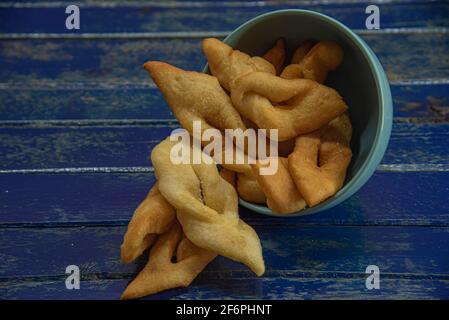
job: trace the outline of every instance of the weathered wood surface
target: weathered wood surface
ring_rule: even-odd
[[[36,124],[32,126],[8,126],[0,127],[0,170],[35,169],[76,167],[117,167],[150,166],[149,156],[153,147],[163,139],[168,136],[173,129],[177,127],[175,123],[168,125],[163,121],[159,124],[122,125],[114,126],[52,126]],[[449,157],[447,151],[447,143],[449,136],[449,124],[445,122],[439,123],[411,123],[398,121],[394,124],[392,134],[388,149],[381,163],[386,164],[449,164]]]
[[[0,2],[0,259],[0,298],[116,299],[145,260],[127,266],[119,263],[119,248],[129,217],[155,180],[148,157],[153,146],[177,126],[167,106],[141,65],[149,59],[166,61],[186,69],[201,70],[206,62],[200,48],[201,39],[208,36],[221,37],[249,18],[276,9],[299,7],[329,14],[358,31],[380,58],[392,84],[395,120],[390,145],[378,171],[358,193],[337,207],[319,214],[294,219],[265,217],[241,208],[241,217],[256,228],[263,242],[268,273],[262,278],[255,277],[244,266],[219,257],[188,288],[172,290],[149,297],[180,299],[216,298],[303,299],[449,298],[449,206],[447,199],[449,184],[448,118],[449,114],[449,1],[381,1],[381,31],[363,31],[367,2],[311,0],[307,1],[237,2],[170,2],[78,1],[82,11],[82,35],[64,29],[64,4],[58,1],[32,3],[27,1]],[[78,264],[82,270],[81,290],[65,290],[64,271],[67,264]],[[365,290],[365,270],[367,264],[377,264],[381,271],[381,290]]]
[[[256,278],[242,265],[220,257],[211,263],[190,288],[173,290],[157,295],[152,298],[214,298],[223,296],[229,298],[344,298],[367,298],[406,297],[435,298],[447,295],[448,281],[447,273],[449,252],[448,228],[396,227],[319,227],[266,225],[255,227],[262,240],[267,271],[263,278]],[[94,297],[90,291],[97,290],[97,298],[106,297],[117,298],[127,282],[144,264],[144,259],[130,265],[120,264],[118,250],[124,231],[124,227],[104,227],[28,229],[0,229],[3,240],[14,244],[0,248],[0,256],[5,263],[0,270],[0,297],[31,297],[40,292],[42,298],[49,298],[57,292],[56,298],[69,298],[71,292],[64,289],[64,274],[66,265],[73,264],[79,265],[83,279],[81,293],[82,298]],[[366,266],[375,263],[382,271],[382,290],[370,295],[364,286],[365,278],[364,273]],[[394,290],[389,282],[395,282],[402,290]],[[321,296],[320,291],[326,288],[326,292]]]
[[[97,88],[81,83],[61,83],[52,88],[37,88],[45,85],[33,82],[13,85],[6,83],[0,84],[0,119],[9,121],[22,120],[34,120],[111,119],[173,119],[173,115],[157,88],[149,84],[145,85],[146,81],[142,81],[142,85],[123,85],[117,84],[105,89],[100,82]],[[447,95],[449,91],[449,83],[418,85],[414,84],[402,85],[391,85],[394,102],[394,117],[432,117],[445,119],[449,117],[449,99]]]
[[[192,38],[120,39],[78,40],[0,40],[0,79],[4,82],[17,82],[26,88],[24,81],[39,81],[32,86],[38,88],[47,81],[68,82],[83,82],[85,86],[92,82],[97,83],[121,85],[128,83],[147,84],[152,82],[142,67],[143,63],[149,60],[161,60],[188,70],[201,70],[207,62],[201,50],[201,37]],[[447,56],[449,49],[449,33],[373,33],[361,35],[376,53],[387,72],[390,80],[394,82],[409,79],[446,79],[449,69],[449,60]]]
[[[182,32],[211,30],[218,31],[231,31],[244,22],[258,15],[275,10],[288,9],[306,9],[320,12],[335,18],[352,28],[365,29],[365,8],[373,2],[368,1],[358,2],[329,3],[297,2],[290,3],[274,2],[225,2],[205,3],[194,6],[187,6],[181,2],[173,4],[159,3],[155,1],[150,4],[130,5],[124,1],[114,6],[101,6],[93,4],[81,6],[82,18],[82,32],[87,33],[147,32]],[[67,4],[62,4],[54,7],[45,6],[8,8],[3,9],[0,13],[0,33],[74,33],[64,27],[65,16],[64,11]],[[434,1],[430,6],[426,0],[412,3],[383,3],[381,7],[382,19],[381,24],[382,28],[412,27],[449,27],[449,7],[446,1]],[[40,18],[45,15],[45,19]]]
[[[202,299],[292,299],[353,299],[357,300],[364,299],[436,299],[447,296],[449,288],[449,281],[436,279],[404,278],[382,278],[382,290],[365,290],[365,276],[331,277],[324,276],[316,277],[262,278],[258,279],[254,277],[229,279],[204,279],[201,274],[189,287],[171,290],[154,295],[143,299],[187,299],[191,300]],[[81,281],[81,290],[66,290],[64,286],[64,279],[59,280],[17,281],[9,281],[0,283],[0,296],[9,299],[56,299],[60,300],[83,299],[118,299],[129,281],[128,279],[119,279],[91,280]]]
[[[38,227],[110,225],[127,225],[132,213],[154,183],[154,174],[149,173],[81,173],[59,174],[0,174],[0,227]],[[449,190],[449,172],[376,172],[366,185],[355,195],[338,206],[327,211],[313,215],[294,218],[276,218],[260,215],[242,207],[240,209],[241,216],[252,225],[340,225],[353,226],[358,225],[371,226],[449,226],[447,194]]]
[[[266,270],[265,277],[293,277],[306,273],[327,273],[331,274],[346,273],[353,274],[364,273],[367,266],[373,264],[379,266],[382,273],[415,275],[429,279],[433,277],[449,280],[449,227],[377,226],[297,226],[296,225],[254,225],[262,242]],[[0,268],[0,279],[23,277],[43,277],[64,276],[66,266],[73,264],[78,265],[82,274],[88,278],[97,275],[130,277],[141,267],[145,259],[126,265],[119,261],[120,246],[126,227],[119,226],[93,227],[24,229],[10,228],[0,229],[1,239],[10,245],[0,248],[0,257],[4,263]],[[203,273],[204,278],[253,277],[251,272],[246,266],[218,256]]]

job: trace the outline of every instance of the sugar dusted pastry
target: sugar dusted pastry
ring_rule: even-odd
[[[155,61],[151,61],[144,64],[145,69],[149,72],[154,81],[163,94],[165,99],[179,122],[184,129],[188,130],[191,135],[193,134],[193,121],[197,120],[201,121],[201,127],[202,131],[213,128],[221,130],[228,129],[240,129],[245,130],[246,128],[239,114],[233,106],[229,97],[221,87],[217,79],[213,76],[197,72],[185,71],[165,63]]]
[[[349,145],[352,133],[352,128],[348,115],[345,113],[331,122],[326,128],[297,138],[294,151],[288,158],[288,165],[290,172],[297,187],[309,206],[314,206],[334,195],[342,186],[344,182],[347,169],[351,161],[352,153]]]
[[[278,75],[281,73],[284,67],[285,59],[285,41],[282,37],[276,41],[276,45],[269,50],[263,55],[263,58],[269,62],[275,67],[276,73]]]
[[[250,72],[257,71],[266,72],[275,74],[275,69],[273,65],[261,57],[251,57],[245,53],[234,49],[228,45],[214,38],[210,38],[203,40],[203,50],[207,58],[210,70],[213,75],[217,77],[220,83],[226,90],[230,91],[231,83],[237,78]]]
[[[174,222],[169,230],[160,236],[155,244],[150,251],[148,261],[145,267],[127,287],[123,293],[120,299],[134,299],[169,289],[188,286],[207,265],[212,260],[216,257],[215,253],[200,248],[191,243],[183,234],[182,230],[178,222]],[[171,261],[174,256],[176,256],[176,262]]]
[[[285,141],[302,134],[308,133],[318,129],[332,120],[347,110],[347,106],[336,90],[306,79],[296,79],[288,80],[263,72],[252,72],[237,79],[233,85],[231,92],[231,97],[234,105],[241,115],[255,123],[260,128],[267,129],[278,129],[278,141]]]
[[[239,218],[237,193],[233,187],[221,177],[215,164],[174,164],[170,159],[170,149],[176,144],[167,138],[155,147],[152,152],[151,158],[158,180],[158,187],[163,195],[177,210],[177,216],[188,239],[198,246],[245,264],[259,276],[263,274],[265,269],[260,241],[255,231]]]
[[[150,247],[156,239],[158,235],[167,231],[176,218],[175,208],[170,205],[163,197],[160,193],[156,184],[152,188],[147,196],[135,211],[129,223],[128,228],[121,246],[121,258],[124,263],[129,263],[133,261],[142,254],[143,251]]]

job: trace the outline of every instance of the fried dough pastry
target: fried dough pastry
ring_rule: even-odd
[[[230,91],[231,83],[240,76],[255,71],[267,72],[273,74],[276,72],[274,66],[266,60],[260,57],[251,57],[245,53],[234,49],[228,45],[214,38],[204,39],[202,44],[203,50],[207,58],[211,74],[217,77],[220,83],[226,90]]]
[[[236,174],[235,172],[225,168],[222,168],[220,172],[220,176],[230,184],[234,187],[236,186]]]
[[[129,263],[133,261],[142,254],[143,251],[150,247],[156,239],[158,235],[167,231],[176,218],[176,213],[175,208],[170,205],[163,197],[160,193],[156,184],[152,188],[144,200],[135,211],[128,225],[128,228],[121,246],[121,258],[124,263]]]
[[[295,51],[293,55],[290,63],[293,64],[299,64],[302,60],[307,54],[309,52],[313,45],[313,42],[309,40],[305,40],[307,41],[303,41],[300,45]]]
[[[280,156],[278,159],[279,162],[277,172],[273,175],[260,175],[259,170],[262,165],[259,161],[254,165],[252,165],[253,172],[261,188],[266,196],[268,207],[277,213],[286,214],[299,211],[305,208],[306,203],[301,195],[298,191],[288,170],[288,159]]]
[[[263,58],[269,62],[275,67],[276,73],[278,76],[282,71],[284,66],[285,58],[285,41],[283,38],[279,38],[281,39],[278,39],[274,47],[273,47],[269,50],[263,55]]]
[[[201,121],[202,134],[207,129],[215,128],[220,130],[229,129],[240,129],[245,130],[246,128],[239,114],[233,106],[229,97],[221,87],[217,78],[203,73],[187,71],[182,70],[163,62],[151,61],[144,64],[145,69],[149,72],[154,81],[163,94],[164,97],[182,127],[193,134],[193,121],[197,120]]]
[[[306,79],[296,79],[288,80],[263,72],[252,72],[237,79],[233,85],[231,92],[231,97],[235,107],[243,116],[256,124],[259,128],[268,129],[278,129],[278,141],[284,141],[300,135],[314,131],[331,121],[346,110],[347,106],[338,92],[333,89]]]
[[[188,239],[201,248],[214,252],[245,264],[259,276],[263,274],[265,269],[260,241],[255,230],[239,219],[238,210],[237,194],[234,188],[221,177],[215,164],[173,164],[170,160],[170,150],[176,144],[167,138],[154,148],[151,155],[152,162],[158,179],[158,186],[161,193],[177,210],[177,217]]]
[[[288,165],[290,172],[297,187],[309,206],[314,206],[332,196],[341,188],[344,182],[347,168],[351,162],[352,153],[349,145],[352,133],[352,129],[349,116],[345,113],[329,123],[327,127],[323,129],[297,138],[294,151],[288,158]]]
[[[237,174],[237,184],[236,188],[239,196],[243,199],[250,202],[257,203],[266,203],[266,197],[264,193],[258,183],[256,178],[252,172],[249,174]]]
[[[157,241],[150,251],[148,261],[145,267],[127,287],[121,297],[121,299],[132,299],[141,297],[172,288],[188,286],[193,280],[207,265],[211,261],[216,257],[215,253],[199,248],[193,244],[184,236],[181,228],[178,222],[174,222],[169,230],[159,237]],[[172,258],[176,255],[176,262],[172,262]]]
[[[290,79],[303,78],[313,80],[319,83],[323,83],[326,79],[328,72],[334,70],[342,63],[343,57],[343,50],[339,45],[331,41],[321,41],[317,44],[316,44],[298,64],[292,64],[286,67],[281,74],[281,78]]]
[[[248,156],[245,152],[244,150],[238,149],[235,145],[234,143],[233,148],[233,152],[234,158],[233,156],[232,162],[226,161],[225,154],[225,150],[224,141],[222,144],[222,151],[221,153],[217,155],[213,155],[214,159],[218,162],[219,160],[220,165],[228,170],[238,173],[250,174],[252,172],[251,168],[249,164]],[[243,163],[237,163],[236,159],[238,151],[243,157]],[[246,142],[244,146],[247,146]]]

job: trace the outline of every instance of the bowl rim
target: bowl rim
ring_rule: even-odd
[[[379,101],[378,123],[373,143],[366,159],[352,178],[333,196],[316,206],[304,209],[295,213],[285,214],[274,213],[271,209],[264,205],[252,203],[244,200],[239,197],[239,203],[243,206],[258,213],[270,216],[279,217],[292,217],[305,216],[329,209],[339,204],[347,199],[359,190],[368,180],[372,176],[383,157],[389,142],[393,118],[392,113],[393,107],[390,86],[385,72],[376,55],[363,39],[361,38],[347,26],[335,19],[324,14],[315,11],[300,9],[284,9],[264,13],[249,20],[238,27],[222,40],[232,46],[235,37],[245,29],[257,23],[266,18],[271,16],[287,14],[300,15],[307,15],[331,23],[351,41],[360,50],[368,64],[376,86],[377,94]],[[203,71],[207,72],[208,68],[207,63]]]

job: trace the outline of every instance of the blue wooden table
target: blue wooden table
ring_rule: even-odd
[[[199,45],[203,37],[223,37],[244,21],[264,12],[286,8],[307,8],[333,16],[358,32],[376,52],[388,74],[394,99],[394,124],[390,144],[382,163],[372,178],[357,194],[334,209],[308,217],[291,219],[266,217],[241,209],[241,217],[256,229],[262,241],[267,270],[263,277],[257,278],[244,266],[221,257],[215,259],[188,288],[167,291],[149,298],[218,298],[307,299],[449,298],[449,1],[375,1],[381,10],[381,30],[365,30],[365,9],[371,2],[309,0],[305,1],[235,2],[126,2],[76,1],[81,11],[81,30],[65,30],[65,2],[0,2],[0,298],[15,299],[33,298],[40,299],[116,299],[145,262],[145,257],[130,266],[119,262],[119,246],[133,211],[155,180],[148,158],[152,148],[177,125],[161,95],[141,65],[148,60],[162,60],[185,69],[201,70],[206,62]],[[79,265],[82,278],[80,290],[66,290],[64,269],[69,265]],[[367,290],[365,268],[376,264],[380,270],[380,290]]]

